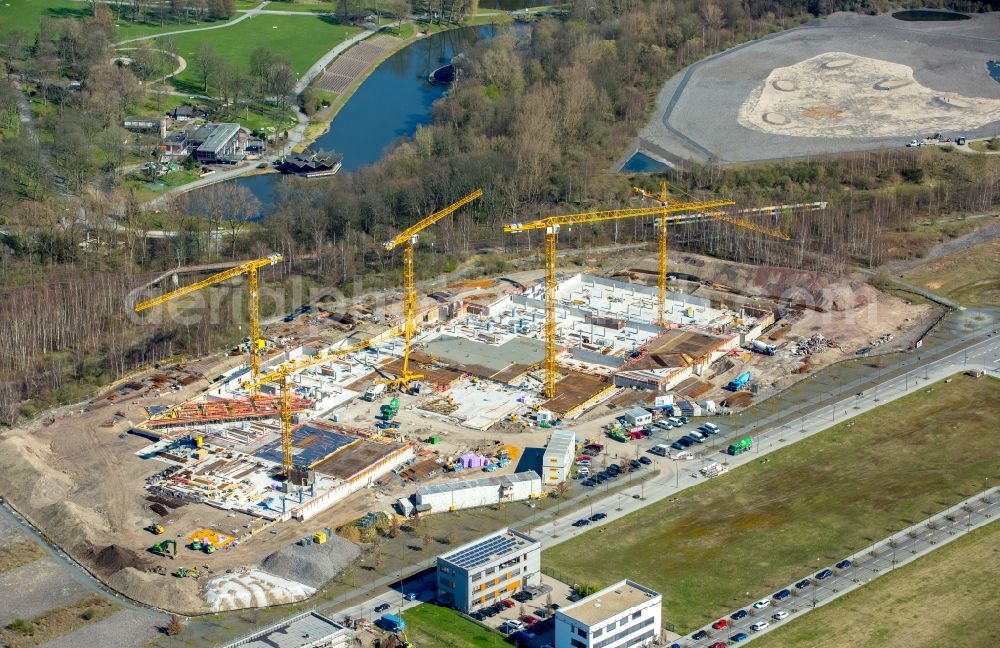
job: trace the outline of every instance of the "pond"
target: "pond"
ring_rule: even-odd
[[[622,168],[622,172],[641,173],[652,173],[666,170],[668,166],[662,162],[656,160],[640,151],[635,153],[625,164]]]
[[[961,13],[949,11],[924,9],[918,9],[916,10],[906,10],[894,12],[892,16],[897,19],[904,21],[915,21],[919,22],[936,21],[952,21],[967,20],[971,17]]]
[[[418,126],[431,123],[430,109],[433,103],[448,91],[450,85],[432,85],[427,78],[435,69],[450,62],[453,57],[479,41],[493,37],[497,32],[497,28],[488,25],[479,27],[467,27],[437,33],[417,41],[394,54],[376,68],[335,116],[328,132],[317,139],[312,148],[333,151],[343,155],[343,171],[353,171],[376,162],[400,139],[412,137]],[[286,176],[271,173],[239,177],[231,181],[248,188],[262,204],[262,211],[266,214],[273,205],[277,188]],[[309,182],[324,182],[321,177]]]

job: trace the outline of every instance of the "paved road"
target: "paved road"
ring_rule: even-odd
[[[747,617],[734,621],[731,614],[725,618],[729,625],[726,629],[714,630],[711,623],[693,632],[672,645],[684,648],[704,648],[717,642],[730,640],[735,635],[742,632],[749,636],[741,641],[749,641],[867,584],[899,567],[914,561],[978,528],[997,521],[1000,510],[1000,489],[993,487],[937,514],[844,558],[850,564],[839,570],[835,565],[818,565],[815,570],[803,575],[802,579],[779,589],[776,594],[787,588],[790,594],[781,601],[769,596],[767,606],[760,609],[753,609],[754,602],[750,601],[741,610],[747,611]],[[767,627],[754,631],[752,626],[762,621],[768,623]],[[773,615],[780,611],[789,613],[785,619],[774,619]],[[828,568],[833,574],[822,579],[816,577]],[[692,637],[703,630],[706,636],[696,640]]]
[[[601,534],[605,525],[704,481],[697,470],[711,461],[726,461],[730,468],[752,462],[788,444],[823,431],[849,417],[860,414],[908,394],[924,384],[940,380],[971,367],[985,367],[994,375],[1000,374],[1000,337],[989,337],[968,347],[927,363],[920,368],[919,375],[887,376],[878,389],[860,397],[854,395],[803,414],[793,427],[776,427],[756,436],[754,450],[735,457],[721,454],[731,439],[743,436],[746,430],[723,431],[711,441],[712,452],[705,446],[700,457],[691,461],[678,461],[657,457],[653,465],[662,471],[655,478],[637,483],[615,494],[603,495],[608,489],[629,478],[625,476],[614,482],[606,482],[591,492],[575,498],[562,507],[572,511],[538,525],[539,521],[551,514],[551,510],[523,519],[518,526],[540,540],[544,550],[583,533]],[[380,603],[389,603],[393,609],[405,609],[417,603],[403,601],[400,591],[383,591],[358,605],[342,609],[335,600],[319,610],[336,618],[366,616]],[[429,573],[409,584],[417,587],[421,600],[431,600],[434,583]],[[378,591],[397,579],[393,577],[384,577],[360,589],[355,595]],[[622,456],[664,441],[655,435],[643,444],[624,445]],[[602,512],[608,517],[585,527],[573,527],[574,521]],[[411,572],[430,569],[436,560],[432,557],[411,568]]]

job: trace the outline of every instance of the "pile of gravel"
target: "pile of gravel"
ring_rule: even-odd
[[[261,563],[261,568],[274,575],[318,589],[357,560],[361,553],[360,547],[334,534],[326,543],[303,546],[291,544],[267,556]]]

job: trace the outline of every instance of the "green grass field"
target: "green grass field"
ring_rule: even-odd
[[[269,4],[265,10],[270,11],[284,11],[305,12],[324,13],[337,11],[337,4],[333,2],[290,2],[274,1]]]
[[[407,638],[421,648],[477,648],[510,646],[505,641],[503,636],[463,616],[455,610],[430,604],[422,604],[403,613],[403,618],[406,623]]]
[[[905,274],[904,278],[908,281],[966,306],[1000,305],[1000,274],[997,270],[1000,259],[1000,240],[993,239],[969,248],[926,263]]]
[[[212,20],[181,22],[168,22],[162,25],[151,23],[135,23],[123,21],[117,23],[118,41],[126,40],[176,31],[201,29],[207,27],[219,26],[237,19],[242,14],[236,13],[227,20]],[[213,33],[214,29],[208,32]]]
[[[327,18],[315,16],[274,16],[262,15],[223,29],[189,33],[171,36],[179,52],[189,63],[187,70],[172,81],[177,88],[184,92],[204,92],[197,73],[196,52],[202,42],[210,43],[217,54],[225,57],[234,64],[244,66],[248,64],[251,52],[258,47],[267,47],[289,58],[294,71],[299,74],[303,73],[324,54],[340,42],[362,30],[358,28],[332,24]]]
[[[10,28],[19,27],[27,30],[32,33],[36,33],[39,29],[41,18],[45,16],[54,17],[81,17],[90,15],[90,5],[84,2],[76,2],[72,0],[6,0],[0,4],[0,33],[4,33]]]
[[[1000,568],[1000,525],[994,522],[923,557],[917,561],[879,578],[864,588],[851,593],[754,641],[755,648],[852,648],[858,646],[906,646],[910,648],[931,648],[939,646],[1000,646],[1000,624],[996,621],[1000,608],[996,597]]]
[[[604,586],[627,576],[664,593],[664,622],[672,622],[683,633],[834,561],[985,488],[1000,472],[1000,456],[996,448],[995,422],[1000,416],[1000,381],[956,376],[951,383],[940,382],[767,456],[766,463],[752,463],[651,506],[605,528],[601,543],[593,531],[543,552],[543,570],[565,581]]]

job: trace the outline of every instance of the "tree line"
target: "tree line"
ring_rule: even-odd
[[[175,354],[200,353],[241,337],[235,326],[163,324],[152,328],[132,325],[126,317],[127,293],[153,271],[180,265],[280,252],[290,261],[273,271],[278,279],[293,271],[348,292],[360,278],[365,288],[398,284],[398,255],[386,254],[380,244],[417,219],[481,186],[485,197],[423,235],[416,263],[422,276],[446,270],[486,249],[497,272],[506,258],[538,254],[538,237],[503,235],[501,226],[547,214],[634,205],[630,178],[606,171],[649,116],[658,89],[673,74],[709,53],[795,25],[826,9],[806,3],[674,0],[660,2],[580,1],[570,4],[567,16],[543,18],[527,32],[507,32],[472,48],[460,59],[458,82],[432,109],[432,121],[372,166],[321,181],[290,179],[281,183],[275,207],[262,226],[226,217],[234,204],[249,216],[254,204],[238,186],[145,211],[133,195],[87,193],[72,199],[56,197],[40,149],[21,133],[4,134],[0,146],[0,297],[3,301],[0,344],[1,415],[12,421],[26,398],[66,400],[68,384],[114,378],[137,366]],[[791,232],[792,242],[781,242],[713,222],[687,227],[673,235],[674,244],[742,261],[839,271],[851,264],[874,266],[886,261],[886,238],[930,214],[995,209],[1000,200],[1000,160],[930,149],[903,149],[787,162],[728,167],[691,165],[667,177],[680,196],[728,195],[744,206],[829,199],[830,210],[804,215],[781,215],[775,224]],[[81,28],[51,24],[7,66],[38,76],[49,66],[82,79],[82,90],[50,103],[42,122],[55,135],[50,149],[71,186],[83,184],[92,174],[75,175],[66,162],[79,156],[91,161],[101,141],[106,158],[114,159],[114,125],[138,84],[131,71],[111,65],[108,20],[95,17]],[[560,234],[564,248],[642,244],[654,238],[651,219],[573,228]],[[243,69],[257,94],[276,92],[270,73],[281,57],[260,52]],[[0,116],[16,108],[0,93]],[[151,229],[170,233],[163,238],[146,238]]]

